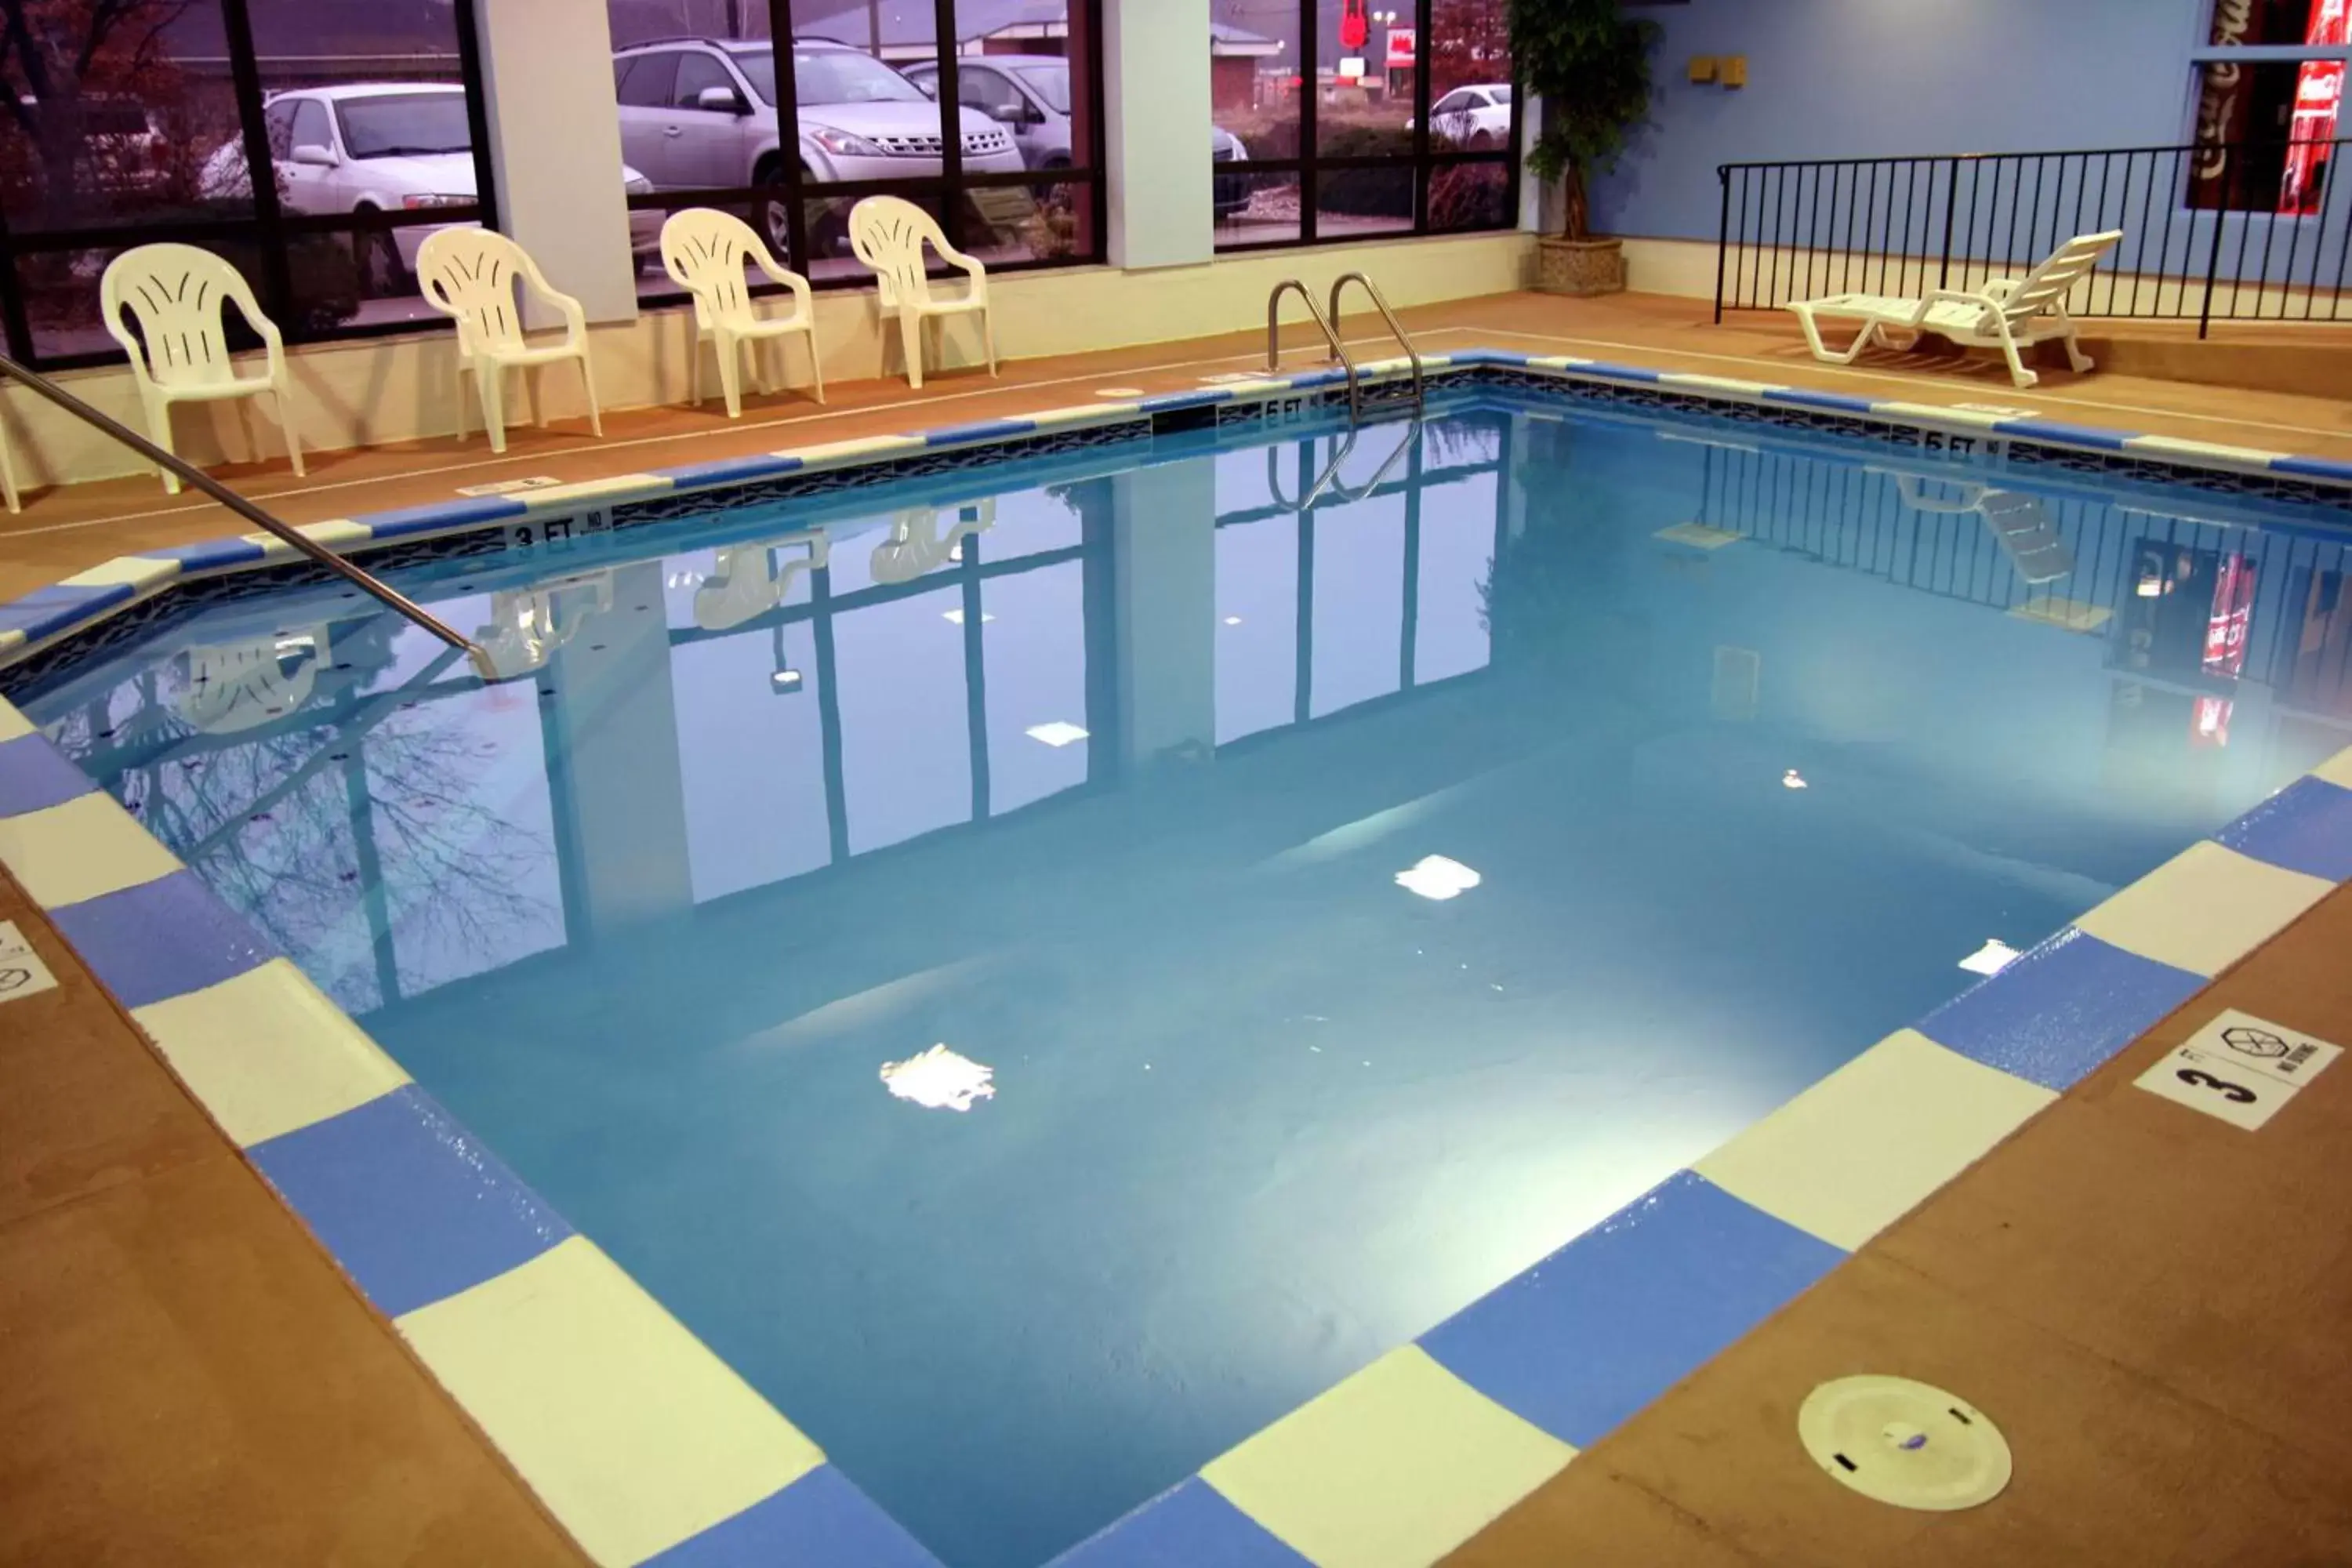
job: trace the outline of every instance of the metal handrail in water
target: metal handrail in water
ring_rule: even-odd
[[[7,355],[0,354],[0,373],[23,384],[42,397],[175,476],[237,515],[358,587],[454,648],[464,652],[485,681],[503,679],[487,651],[379,579],[302,533],[196,468]]]
[[[1351,425],[1361,421],[1361,406],[1358,371],[1352,359],[1347,354],[1332,325],[1303,282],[1295,278],[1281,280],[1269,294],[1267,337],[1267,369],[1270,374],[1280,370],[1279,305],[1284,293],[1296,290],[1327,341],[1334,361],[1344,366],[1348,385]]]
[[[1360,285],[1407,355],[1411,364],[1416,409],[1425,407],[1423,363],[1416,347],[1377,287],[1367,275],[1360,271],[1349,271],[1336,279],[1330,290],[1328,314],[1335,329],[1342,319],[1341,300],[1345,287],[1351,282]]]
[[[1282,493],[1276,460],[1276,447],[1267,447],[1267,485],[1270,497],[1276,505],[1302,514],[1311,510],[1336,484],[1339,469],[1351,454],[1362,426],[1352,425],[1342,442],[1339,444],[1321,474],[1302,500],[1293,506]],[[1422,429],[1422,417],[1416,413],[1398,444],[1368,483],[1354,491],[1340,484],[1334,492],[1341,504],[1355,504],[1374,496],[1398,461],[1412,448]]]

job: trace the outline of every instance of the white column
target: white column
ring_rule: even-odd
[[[1104,33],[1110,261],[1125,268],[1147,268],[1206,263],[1213,258],[1211,78],[1208,0],[1106,0]]]
[[[501,229],[529,250],[555,287],[580,299],[591,321],[626,321],[636,317],[635,274],[630,252],[606,0],[486,0],[477,7],[492,158]]]
[[[1118,474],[1112,480],[1117,646],[1121,728],[1129,763],[1143,763],[1177,750],[1213,749],[1215,735],[1215,472],[1213,458],[1204,455]]]
[[[1557,188],[1538,179],[1528,166],[1528,159],[1538,139],[1544,108],[1542,98],[1532,94],[1525,96],[1522,105],[1522,139],[1520,150],[1519,230],[1529,232],[1549,232],[1556,229],[1559,215],[1548,209],[1557,205],[1554,194]]]

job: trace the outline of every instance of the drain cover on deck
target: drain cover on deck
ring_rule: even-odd
[[[2011,1452],[2001,1434],[1982,1414],[1947,1392],[1906,1378],[1858,1374],[1824,1383],[1810,1393],[1798,1415],[1799,1436],[1806,1449],[1828,1474],[1852,1489],[1881,1501],[1915,1510],[1957,1510],[1985,1503],[2004,1489],[2011,1474]]]

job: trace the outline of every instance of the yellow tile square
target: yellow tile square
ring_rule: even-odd
[[[287,959],[278,958],[226,982],[133,1010],[133,1017],[231,1139],[247,1147],[354,1108],[405,1084],[410,1077]]]
[[[635,1564],[762,1499],[822,1463],[822,1453],[586,1238],[576,1236],[502,1276],[396,1320],[404,1337],[597,1564]]]
[[[2089,911],[2075,922],[2082,930],[2124,950],[2201,975],[2216,974],[2316,902],[2333,887],[2319,878],[2269,865],[2209,841],[2199,843]]]
[[[1213,1488],[1320,1568],[1426,1568],[1564,1467],[1576,1450],[1474,1391],[1414,1345],[1389,1353],[1206,1466],[1201,1474]]]
[[[11,704],[0,700],[0,742],[16,739],[34,732],[36,727]]]
[[[2352,788],[2352,747],[2348,747],[2313,770],[2315,776],[2346,788]]]
[[[1696,1173],[1749,1204],[1838,1247],[1852,1250],[1905,1214],[2058,1097],[2047,1089],[1969,1059],[1907,1028],[1885,1038],[1696,1163]]]
[[[180,869],[182,864],[131,818],[110,796],[95,792],[51,807],[0,820],[0,857],[37,904],[52,910],[152,880]]]
[[[63,585],[100,587],[127,584],[139,594],[178,575],[178,566],[174,561],[133,555],[113,559],[63,580]]]

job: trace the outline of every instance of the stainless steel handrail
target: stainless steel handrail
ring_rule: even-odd
[[[1346,352],[1334,328],[1303,282],[1295,278],[1279,281],[1269,296],[1267,321],[1267,372],[1271,373],[1280,370],[1279,305],[1284,293],[1296,290],[1328,342],[1333,360],[1345,367],[1349,395],[1351,424],[1361,421],[1360,393],[1357,368]]]
[[[0,353],[0,373],[23,384],[37,395],[171,473],[237,515],[358,587],[454,648],[464,652],[485,681],[502,679],[487,651],[379,579],[289,525],[247,499],[11,357]]]
[[[1341,300],[1345,286],[1351,282],[1360,285],[1408,356],[1411,364],[1416,409],[1425,407],[1423,363],[1416,347],[1372,280],[1361,271],[1349,271],[1334,281],[1330,291],[1328,311],[1330,321],[1335,329],[1342,319]],[[1335,353],[1338,340],[1334,335]]]

